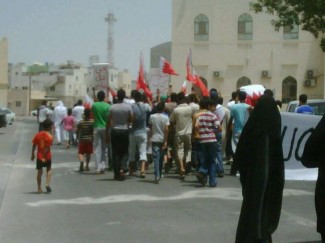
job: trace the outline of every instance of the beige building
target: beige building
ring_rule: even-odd
[[[123,70],[118,73],[118,85],[117,89],[123,88],[125,91],[127,96],[130,95],[132,89],[131,88],[131,76],[128,70]]]
[[[0,105],[7,106],[8,88],[8,40],[5,38],[1,39],[0,40]]]
[[[309,98],[324,98],[324,72],[325,66],[324,61],[325,55],[319,46],[320,40],[315,39],[309,32],[303,31],[297,25],[293,29],[285,28],[276,33],[270,23],[272,16],[264,14],[255,14],[249,10],[249,0],[207,0],[203,1],[199,0],[188,1],[184,0],[173,0],[172,7],[172,63],[175,69],[180,73],[180,77],[172,77],[173,87],[181,86],[186,75],[186,61],[190,48],[192,53],[192,63],[195,71],[208,80],[208,88],[215,88],[220,90],[226,101],[230,98],[231,92],[244,85],[251,84],[261,84],[275,92],[275,98],[285,101],[296,100],[301,93],[306,93]]]

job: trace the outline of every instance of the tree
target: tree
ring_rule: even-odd
[[[279,31],[281,27],[288,26],[292,28],[294,24],[301,26],[302,29],[311,33],[312,33],[315,38],[322,37],[320,46],[325,53],[325,0],[258,0],[250,2],[250,8],[256,13],[264,12],[270,14],[274,15],[277,17],[270,22],[275,28],[276,31]]]

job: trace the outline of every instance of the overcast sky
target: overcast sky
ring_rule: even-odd
[[[109,12],[114,13],[117,20],[114,26],[114,38],[115,66],[121,69],[129,69],[132,79],[136,78],[138,70],[140,52],[143,50],[146,70],[149,70],[150,48],[154,46],[171,40],[171,0],[0,0],[0,38],[8,37],[9,49],[9,63],[23,62],[29,65],[35,62],[60,64],[72,59],[76,63],[81,63],[88,67],[89,55],[99,55],[101,62],[107,62],[107,51],[108,25],[105,18]]]

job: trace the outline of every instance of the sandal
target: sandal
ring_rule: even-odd
[[[140,178],[145,178],[145,172],[140,172]]]

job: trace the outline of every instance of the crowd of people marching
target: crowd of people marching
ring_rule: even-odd
[[[79,100],[73,108],[66,108],[62,101],[58,101],[54,109],[50,109],[44,101],[38,110],[39,133],[34,135],[31,159],[36,161],[38,193],[42,193],[41,180],[44,166],[47,170],[46,179],[46,192],[51,193],[51,147],[54,133],[58,145],[64,144],[67,150],[72,145],[78,145],[79,172],[88,171],[92,153],[95,152],[95,174],[103,174],[107,170],[113,170],[115,180],[122,181],[128,176],[137,175],[144,179],[150,162],[154,163],[154,182],[158,184],[164,173],[168,173],[173,165],[182,180],[190,171],[194,171],[198,181],[203,187],[207,184],[213,188],[217,186],[217,177],[224,177],[223,162],[231,161],[230,175],[240,174],[240,180],[242,187],[243,201],[236,236],[236,242],[271,242],[271,235],[277,228],[280,217],[284,184],[284,162],[282,148],[280,102],[274,101],[272,90],[266,89],[254,103],[254,107],[247,103],[246,92],[237,90],[232,93],[232,98],[224,107],[222,96],[213,87],[207,97],[199,97],[194,90],[188,96],[183,93],[171,93],[167,96],[160,96],[159,91],[156,98],[153,102],[137,90],[132,91],[129,98],[123,89],[118,90],[112,102],[107,101],[106,93],[101,90],[94,94],[94,102],[89,106]],[[316,130],[307,142],[305,151],[302,158],[307,166],[321,166],[322,151],[313,149],[323,143],[324,138],[316,134],[323,134],[323,118]],[[321,206],[323,202],[322,169],[320,173],[316,190],[316,207],[318,219],[318,230],[324,238],[323,221],[325,216]],[[299,97],[300,103],[296,113],[313,114],[313,109],[306,104],[307,96],[303,94]]]
[[[198,180],[202,185],[206,184],[209,177],[209,187],[217,186],[216,177],[223,177],[224,173],[223,164],[224,158],[231,163],[232,159],[232,152],[238,141],[239,135],[249,115],[251,107],[245,103],[246,93],[238,91],[233,92],[231,100],[224,107],[222,97],[215,88],[210,90],[210,97],[200,97],[192,90],[192,94],[186,95],[182,92],[178,93],[171,92],[168,96],[160,96],[159,91],[156,98],[153,102],[138,91],[134,89],[128,97],[124,90],[120,88],[112,102],[108,102],[106,92],[101,90],[94,94],[94,101],[90,106],[85,104],[79,99],[73,108],[66,108],[62,101],[58,101],[54,109],[50,109],[45,100],[38,110],[39,131],[44,131],[44,121],[50,119],[53,123],[53,132],[57,145],[64,144],[65,148],[69,149],[71,145],[78,145],[78,157],[80,161],[80,172],[88,171],[92,153],[95,153],[95,174],[101,174],[108,170],[114,170],[114,179],[123,181],[126,175],[132,176],[138,173],[140,177],[144,178],[149,163],[153,162],[154,166],[155,182],[158,184],[164,173],[168,173],[170,169],[174,166],[181,179],[185,178],[189,171],[196,170]],[[235,164],[231,171],[231,175],[236,175],[237,171]]]

